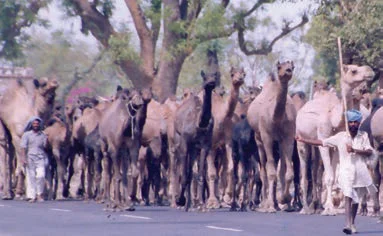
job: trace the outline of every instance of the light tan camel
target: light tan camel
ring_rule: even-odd
[[[288,61],[281,63],[277,62],[277,79],[272,73],[269,79],[265,84],[262,91],[250,105],[247,115],[250,126],[255,130],[255,138],[258,148],[260,158],[261,168],[260,172],[262,183],[262,200],[259,211],[270,212],[275,212],[279,209],[276,196],[277,176],[277,162],[274,157],[273,152],[274,142],[278,142],[279,149],[281,154],[279,162],[279,177],[283,193],[280,203],[287,204],[290,208],[291,195],[290,197],[289,188],[293,178],[292,156],[294,143],[296,110],[288,93],[288,83],[291,79],[293,74],[294,66],[293,62]]]
[[[220,188],[222,192],[220,197],[224,198],[226,203],[230,205],[233,191],[232,189],[233,173],[232,148],[231,136],[233,123],[232,120],[239,96],[239,89],[244,82],[244,79],[246,75],[243,68],[239,69],[232,67],[230,71],[231,79],[231,87],[228,99],[223,97],[219,94],[213,93],[212,100],[212,113],[214,120],[212,146],[207,157],[207,171],[209,191],[209,197],[206,206],[208,208],[219,208],[220,204],[216,195],[217,190],[216,183],[217,174],[220,176],[219,180],[222,181]],[[225,150],[225,157],[220,157],[217,153],[221,150]],[[218,163],[225,163],[222,165],[218,166],[218,173],[215,164],[218,157]],[[200,99],[202,99],[200,93],[199,95]]]
[[[10,82],[0,101],[0,118],[3,123],[5,128],[9,131],[15,151],[16,157],[16,174],[17,180],[16,193],[16,197],[22,197],[24,190],[24,182],[25,174],[19,160],[22,154],[22,150],[20,147],[20,141],[27,121],[33,116],[38,116],[46,121],[50,116],[53,109],[56,90],[58,86],[58,82],[53,79],[44,78],[25,81],[18,80]]]
[[[342,100],[338,98],[334,91],[320,90],[314,94],[314,99],[306,103],[298,112],[296,122],[297,127],[296,130],[297,135],[313,139],[324,139],[334,134],[334,130],[337,132],[344,129],[344,108]],[[352,90],[364,81],[370,81],[375,74],[369,66],[343,65],[344,75],[341,79],[341,95],[346,98],[347,109],[355,108],[359,109],[359,104],[354,104],[352,97]],[[331,158],[330,149],[326,147],[319,147],[320,155],[323,161],[325,178],[326,193],[326,197],[323,210],[322,215],[334,215],[336,214],[332,200],[332,191],[335,178],[334,167],[337,161],[335,158]],[[307,199],[307,180],[308,150],[309,146],[298,141],[298,152],[300,157],[301,169],[301,186],[303,194],[302,200],[303,206],[301,213],[306,214],[311,214],[316,211],[315,206],[319,202],[312,201],[312,205],[308,206]]]

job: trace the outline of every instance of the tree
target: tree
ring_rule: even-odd
[[[54,77],[58,79],[60,86],[58,93],[57,100],[61,102],[68,101],[70,98],[72,89],[76,87],[81,90],[88,91],[88,95],[109,95],[114,93],[117,85],[121,85],[128,86],[127,81],[120,79],[119,67],[114,64],[111,55],[103,51],[99,52],[93,52],[94,49],[84,42],[71,40],[70,34],[61,31],[57,31],[49,35],[31,32],[32,36],[28,44],[24,46],[25,61],[24,63],[33,68],[36,76],[39,77],[43,76]]]
[[[313,45],[317,52],[317,58],[320,63],[313,66],[315,71],[329,78],[334,81],[339,72],[337,45],[337,36],[342,38],[343,64],[355,64],[368,65],[372,67],[376,73],[375,80],[381,76],[380,71],[383,67],[382,59],[383,55],[383,32],[382,28],[383,22],[381,15],[383,11],[383,3],[379,0],[372,0],[368,1],[358,0],[324,0],[318,9],[317,13],[312,22],[312,25],[306,36],[306,40]]]
[[[44,26],[48,26],[47,21],[42,20],[38,17],[38,13],[40,9],[46,7],[51,0],[28,0],[2,0],[0,3],[0,58],[3,58],[7,60],[12,60],[17,59],[23,56],[22,49],[23,43],[28,40],[28,35],[23,32],[23,29],[27,28],[33,24],[37,23]]]
[[[238,32],[238,42],[242,51],[247,55],[265,55],[271,52],[273,45],[281,38],[297,28],[307,23],[308,19],[305,15],[299,23],[293,27],[286,23],[281,33],[270,42],[264,42],[259,48],[253,47],[245,40],[245,34],[251,24],[249,23],[255,20],[250,16],[264,4],[276,2],[272,0],[259,0],[248,9],[229,7],[230,0],[214,1],[197,0],[193,1],[183,0],[124,0],[133,20],[134,26],[140,42],[140,48],[138,52],[133,49],[131,43],[131,31],[123,32],[113,27],[110,21],[114,8],[113,1],[109,0],[90,1],[84,0],[65,0],[64,3],[69,14],[73,16],[81,16],[82,32],[86,33],[90,32],[105,48],[109,48],[116,53],[115,61],[131,80],[135,87],[140,88],[151,85],[159,100],[164,101],[170,94],[175,94],[179,76],[182,66],[186,59],[196,48],[200,44],[214,39],[230,37],[234,32]],[[157,49],[162,21],[163,33],[161,45],[157,53]]]
[[[255,3],[245,4],[238,6],[231,4],[230,0],[125,0],[124,2],[130,13],[126,18],[133,20],[134,30],[128,27],[118,28],[111,23],[113,14],[117,11],[114,0],[60,0],[68,16],[81,17],[82,33],[87,34],[91,33],[100,43],[104,48],[112,52],[114,62],[121,68],[136,88],[152,86],[155,94],[160,101],[164,101],[170,94],[175,94],[181,69],[185,61],[200,44],[216,39],[228,37],[237,32],[239,48],[247,55],[266,55],[271,52],[275,43],[288,34],[308,22],[308,18],[304,15],[300,22],[293,26],[287,21],[281,32],[270,41],[262,40],[257,47],[245,39],[247,32],[255,29],[257,22],[255,12],[262,9],[265,4],[271,4],[277,2],[273,0],[259,0]],[[49,1],[17,1],[18,6],[32,10],[36,8],[28,3],[31,2],[38,5],[37,9],[33,11],[34,20],[39,9],[47,5],[39,5]],[[134,48],[134,35],[138,36],[139,48]],[[16,13],[9,16],[14,21],[20,17]],[[28,21],[27,26],[37,21]],[[25,18],[22,13],[20,18]]]

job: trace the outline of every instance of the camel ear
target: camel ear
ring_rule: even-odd
[[[230,74],[233,74],[234,70],[235,70],[233,66],[232,66],[230,70]]]
[[[281,65],[280,61],[278,60],[276,65],[279,66]]]
[[[348,71],[348,66],[344,64],[343,64],[342,68],[345,73]]]
[[[123,89],[119,84],[117,87],[117,90],[115,91],[119,92],[123,90]]]
[[[36,79],[34,79],[33,82],[35,87],[38,88],[40,85],[39,81]]]
[[[294,67],[294,63],[295,62],[291,61],[292,68],[294,71],[295,65]]]
[[[206,76],[204,71],[202,70],[201,69],[201,74],[202,78],[205,78]]]

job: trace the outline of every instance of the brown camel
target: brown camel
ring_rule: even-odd
[[[323,89],[315,93],[312,100],[306,103],[298,112],[296,122],[296,133],[301,136],[313,139],[324,139],[334,134],[334,130],[337,132],[344,129],[344,109],[343,102],[337,96],[334,91]],[[353,104],[352,93],[353,89],[364,81],[370,81],[374,74],[371,68],[367,66],[345,65],[343,67],[345,73],[341,79],[341,95],[346,99],[347,109],[355,108],[359,109],[359,104]],[[331,157],[329,148],[325,147],[319,147],[320,154],[324,166],[326,193],[323,215],[334,215],[336,214],[332,200],[332,194],[335,172],[336,159]],[[300,142],[297,143],[301,167],[301,186],[303,194],[302,200],[303,206],[301,213],[306,214],[312,214],[321,207],[320,198],[315,195],[310,207],[307,202],[307,190],[308,186],[306,173],[307,175],[308,156],[309,146]]]
[[[260,158],[261,168],[260,172],[262,183],[262,201],[260,207],[260,211],[271,212],[275,212],[279,209],[276,196],[277,176],[277,163],[279,162],[278,166],[279,170],[279,178],[281,183],[282,195],[280,203],[285,204],[290,208],[290,203],[291,197],[289,192],[289,188],[293,178],[292,156],[295,133],[295,123],[296,111],[294,106],[288,93],[288,83],[291,79],[293,74],[294,66],[293,61],[288,61],[281,63],[277,62],[277,79],[272,73],[269,79],[265,84],[260,95],[251,103],[247,115],[250,126],[255,130],[255,138],[258,148]],[[275,160],[273,149],[277,142],[280,152],[280,161]]]
[[[17,180],[16,193],[16,197],[22,197],[24,190],[24,180],[25,174],[19,160],[22,154],[21,152],[20,143],[21,137],[24,131],[24,128],[28,120],[33,116],[38,116],[45,120],[47,120],[50,116],[53,108],[56,91],[58,84],[56,80],[48,80],[48,78],[43,78],[39,79],[35,79],[32,81],[23,81],[19,80],[10,82],[1,99],[0,104],[0,118],[5,128],[9,131],[15,151],[16,157],[16,174]]]
[[[237,69],[232,67],[230,71],[231,77],[231,87],[228,100],[218,94],[213,93],[212,100],[212,113],[214,118],[214,122],[212,146],[207,157],[207,171],[208,175],[209,197],[207,203],[207,208],[219,208],[220,204],[217,198],[216,193],[217,189],[216,184],[217,175],[216,160],[222,164],[218,166],[219,174],[221,182],[220,186],[222,191],[221,196],[227,204],[230,204],[233,191],[232,189],[233,173],[232,148],[232,144],[231,137],[233,124],[232,120],[239,96],[239,88],[244,83],[245,73],[243,68]],[[219,157],[218,153],[223,150],[226,154],[224,158]]]
[[[177,201],[177,205],[185,207],[185,211],[188,211],[191,205],[192,196],[191,195],[191,184],[193,176],[193,165],[196,160],[198,164],[198,198],[200,207],[204,209],[203,197],[205,174],[205,160],[211,146],[213,124],[214,124],[212,113],[212,92],[215,86],[219,76],[218,72],[206,75],[202,70],[201,75],[203,79],[203,91],[202,99],[196,96],[192,96],[185,100],[177,110],[175,116],[175,124],[174,122],[175,131],[174,135],[175,143],[176,157],[180,164],[182,176],[182,187],[180,195]],[[185,191],[187,191],[187,200],[185,197]]]
[[[143,104],[143,100],[139,91],[124,89],[117,93],[116,98],[109,107],[105,109],[99,124],[99,132],[101,140],[101,149],[103,154],[103,158],[107,158],[107,162],[111,161],[112,166],[114,190],[114,196],[112,208],[122,207],[122,202],[120,194],[120,185],[122,180],[123,188],[123,200],[127,202],[128,198],[126,196],[128,192],[127,177],[127,165],[128,157],[119,155],[129,144],[128,141],[132,144],[135,143],[134,139],[138,140],[142,137],[136,135],[137,127],[141,126],[138,120],[138,113]],[[134,177],[138,176],[137,165],[139,146],[137,146],[137,156],[134,156],[134,154],[130,153],[130,167]],[[106,173],[108,179],[103,182],[105,183],[104,191],[108,196],[110,193],[110,173]],[[107,200],[111,200],[109,196]]]
[[[53,199],[53,195],[55,194],[55,199],[60,200],[65,199],[64,194],[65,189],[66,185],[65,177],[67,168],[70,144],[71,133],[69,129],[67,124],[57,117],[53,117],[48,121],[47,126],[44,131],[47,135],[49,146],[49,150],[52,156],[56,167],[54,170],[57,173],[52,173],[55,177],[55,190],[52,189],[52,184],[50,184],[50,191],[48,195],[48,199]],[[53,181],[52,175],[49,181]]]

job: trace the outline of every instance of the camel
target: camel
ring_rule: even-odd
[[[254,133],[253,129],[251,128],[245,115],[241,115],[241,120],[234,125],[233,130],[232,139],[233,155],[232,155],[234,167],[233,169],[234,175],[233,188],[233,194],[231,207],[230,211],[236,211],[237,206],[236,201],[237,194],[237,189],[240,191],[239,200],[240,211],[246,211],[249,200],[248,197],[249,196],[247,188],[248,184],[248,177],[252,175],[251,171],[253,170],[256,177],[257,184],[256,193],[256,197],[254,200],[253,204],[258,204],[258,200],[257,197],[259,196],[261,188],[261,184],[259,180],[259,174],[257,166],[257,163],[259,163],[259,159],[258,150],[255,142]],[[238,189],[236,187],[238,181]]]
[[[379,190],[381,185],[383,169],[383,133],[382,126],[379,125],[383,116],[383,110],[381,107],[383,104],[382,98],[379,98],[372,101],[373,110],[377,110],[371,114],[371,119],[370,123],[371,135],[373,143],[373,146],[375,149],[379,158],[377,163],[371,166],[373,176],[373,180],[378,189],[377,195],[373,196],[374,203],[372,216],[380,216],[380,204],[381,196],[379,196]]]
[[[56,166],[52,169],[57,173],[52,173],[51,178],[54,174],[57,183],[55,185],[55,191],[51,187],[49,190],[48,199],[53,199],[53,194],[55,193],[55,199],[60,200],[65,199],[64,195],[66,184],[65,178],[68,162],[70,143],[71,132],[68,127],[68,125],[59,118],[54,116],[48,121],[47,126],[44,131],[47,136],[49,145],[49,151],[53,158],[52,160],[54,163],[51,162],[51,166]],[[53,181],[53,177],[49,181]],[[49,185],[52,187],[52,184]]]
[[[71,117],[72,121],[72,130],[71,145],[73,146],[71,156],[73,168],[73,175],[70,179],[70,185],[69,190],[71,198],[79,198],[78,193],[81,185],[84,185],[82,180],[83,172],[86,171],[87,188],[85,189],[85,199],[92,199],[94,196],[92,192],[92,182],[93,176],[97,179],[98,177],[98,172],[95,172],[95,177],[93,174],[93,167],[98,163],[94,163],[95,159],[93,159],[93,153],[89,153],[88,147],[85,144],[86,137],[94,130],[95,130],[99,123],[104,109],[109,105],[109,102],[104,102],[100,103],[83,97],[78,99],[74,107],[72,107],[73,112],[67,112],[67,116]],[[118,90],[122,90],[122,88],[118,86]]]
[[[207,203],[207,208],[219,208],[220,204],[216,195],[216,183],[217,175],[216,160],[222,164],[218,166],[218,171],[220,172],[221,188],[222,192],[221,196],[227,204],[230,204],[233,192],[232,188],[233,174],[232,149],[232,144],[231,137],[233,124],[232,120],[239,96],[239,89],[244,82],[244,79],[246,75],[243,68],[239,69],[232,67],[230,71],[231,79],[231,87],[228,100],[218,94],[213,93],[212,98],[212,113],[214,120],[212,146],[207,157],[207,167],[208,177],[209,197]],[[223,158],[219,157],[220,150],[224,150],[227,155]],[[201,99],[201,94],[199,94],[199,95]]]
[[[125,197],[128,193],[127,178],[127,157],[119,155],[129,144],[136,143],[134,139],[138,140],[142,137],[136,135],[137,128],[144,124],[139,124],[138,116],[139,110],[143,105],[143,100],[139,91],[135,90],[130,91],[127,89],[123,89],[118,92],[115,99],[110,106],[105,109],[102,115],[99,125],[99,131],[103,158],[107,159],[108,167],[111,160],[113,176],[114,196],[111,207],[114,208],[123,208],[120,193],[120,186],[121,180],[123,185],[123,200],[129,200]],[[137,145],[137,157],[132,153],[129,154],[130,158],[130,167],[133,176],[137,175],[137,163],[139,147]],[[108,200],[111,200],[110,196],[110,173],[105,173],[107,176],[105,181],[104,179],[104,192],[107,194]],[[132,210],[131,206],[127,206]]]
[[[214,123],[212,113],[212,93],[217,81],[218,81],[219,75],[217,72],[213,74],[206,74],[201,70],[201,75],[203,79],[203,96],[202,100],[197,96],[192,95],[180,105],[175,114],[174,129],[174,137],[175,153],[178,160],[182,175],[182,186],[180,194],[177,200],[177,205],[185,207],[185,211],[188,211],[191,205],[192,196],[191,195],[191,184],[193,176],[193,171],[192,169],[195,161],[197,161],[198,171],[198,195],[199,206],[204,209],[203,197],[205,174],[205,160],[211,146],[213,125]],[[185,191],[187,191],[187,200],[185,197]]]
[[[274,74],[270,74],[270,78],[265,84],[262,91],[250,105],[247,115],[250,126],[254,129],[256,142],[258,147],[261,165],[260,173],[262,182],[262,200],[259,210],[266,212],[275,212],[279,209],[276,196],[277,176],[277,160],[274,159],[273,150],[276,142],[280,150],[279,171],[279,178],[281,183],[282,195],[280,203],[288,205],[288,211],[290,208],[290,197],[289,188],[293,178],[292,158],[295,130],[295,123],[296,111],[294,106],[288,93],[288,83],[291,79],[293,74],[294,66],[293,61],[287,61],[282,63],[277,62],[277,79]]]
[[[0,117],[1,121],[4,125],[5,129],[9,131],[12,143],[15,149],[16,159],[16,175],[17,179],[16,194],[16,198],[21,198],[24,192],[24,181],[25,173],[20,163],[20,159],[22,150],[20,147],[20,141],[27,121],[33,116],[39,116],[45,121],[50,117],[53,108],[56,91],[58,84],[56,80],[43,77],[43,78],[25,81],[18,80],[16,81],[11,81],[1,98],[0,103]],[[11,173],[8,170],[7,173]]]
[[[314,139],[324,139],[334,134],[334,130],[339,131],[344,129],[344,106],[342,102],[333,91],[322,89],[315,93],[312,100],[307,102],[298,112],[296,122],[296,131],[297,135]],[[359,109],[359,104],[354,104],[352,97],[352,90],[364,81],[368,81],[372,80],[374,73],[371,68],[367,66],[343,65],[344,74],[341,80],[341,93],[345,100],[348,109],[354,108]],[[335,215],[336,213],[332,199],[332,193],[335,176],[333,165],[336,165],[336,159],[330,157],[330,149],[326,147],[319,147],[319,151],[323,162],[325,175],[326,197],[323,207],[322,215]],[[300,142],[297,143],[301,167],[301,186],[303,194],[302,199],[303,208],[301,211],[302,214],[311,214],[320,209],[319,197],[315,196],[310,207],[307,202],[307,190],[308,186],[307,180],[308,156],[309,146]],[[313,189],[317,187],[315,185]]]

